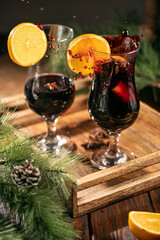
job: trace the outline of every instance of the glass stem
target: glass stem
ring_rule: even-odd
[[[58,121],[58,118],[54,119],[51,120],[49,119],[46,120],[47,124],[47,141],[50,140],[54,141],[55,138],[56,140],[56,125]]]
[[[110,131],[108,132],[109,136],[109,145],[108,149],[107,154],[108,155],[112,158],[112,157],[115,158],[118,154],[119,153],[118,149],[118,145],[120,134],[120,132],[112,132]]]

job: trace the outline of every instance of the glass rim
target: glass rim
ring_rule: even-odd
[[[124,56],[124,53],[126,55],[135,53],[139,51],[140,47],[140,43],[139,41],[137,49],[127,52],[121,53],[114,53],[116,54],[108,53],[104,52],[93,49],[90,50],[92,50],[99,53],[107,54],[111,56],[118,56],[116,55],[120,56]],[[120,35],[112,34],[114,35],[110,34],[112,35],[100,35],[101,37],[108,36],[114,37],[118,37]]]
[[[60,42],[65,42],[65,41],[70,39],[73,38],[74,34],[74,32],[72,28],[68,26],[61,24],[42,24],[42,25],[44,28],[45,31],[45,27],[57,26],[65,28],[69,30],[71,34],[70,35],[69,37],[56,41],[57,40],[54,41],[55,43]],[[51,41],[48,41],[48,38],[47,41],[49,43],[51,43]]]
[[[97,52],[98,53],[106,54],[110,56],[118,56],[116,55],[121,56],[132,54],[138,52],[140,48],[140,43],[138,47],[136,50],[134,50],[129,52],[119,53],[113,53],[115,54],[100,51],[93,49],[90,50]]]

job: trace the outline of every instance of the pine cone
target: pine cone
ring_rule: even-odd
[[[41,178],[40,176],[40,172],[38,167],[34,167],[32,164],[33,161],[29,162],[27,159],[25,162],[25,165],[19,165],[14,167],[15,171],[12,174],[13,181],[19,186],[27,186],[25,187],[33,186],[37,186]]]

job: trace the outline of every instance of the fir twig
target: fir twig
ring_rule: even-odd
[[[70,195],[67,185],[75,187],[75,183],[70,174],[72,173],[71,168],[78,161],[83,159],[79,155],[73,154],[64,154],[62,158],[55,155],[46,154],[35,148],[35,141],[20,134],[17,129],[12,126],[12,116],[10,116],[9,110],[4,110],[0,118],[1,123],[0,126],[0,142],[1,146],[0,153],[0,157],[4,162],[0,166],[0,197],[7,208],[13,213],[17,214],[16,226],[19,233],[23,233],[23,239],[35,239],[62,239],[67,240],[74,239],[79,236],[73,228],[72,221],[68,216],[65,204]],[[13,183],[12,174],[14,165],[23,165],[26,159],[35,161],[32,163],[39,168],[41,173],[41,180],[37,188],[34,187],[21,189]]]
[[[18,240],[22,240],[23,238],[22,239],[23,235],[22,234],[17,232],[16,228],[7,220],[4,220],[4,219],[0,217],[0,240],[14,240],[12,239]]]

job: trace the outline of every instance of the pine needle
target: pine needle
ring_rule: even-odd
[[[8,220],[4,220],[4,219],[0,217],[0,240],[21,240],[24,238],[22,238],[23,236],[20,232],[19,234],[13,224],[11,224]]]
[[[16,237],[23,235],[23,239],[28,239],[28,235],[30,240],[48,239],[57,239],[70,240],[78,237],[78,233],[73,228],[72,222],[67,213],[66,203],[70,197],[70,193],[69,189],[72,187],[76,188],[75,181],[71,178],[73,165],[80,161],[84,160],[81,156],[74,153],[66,154],[61,153],[61,156],[43,153],[35,147],[36,140],[31,139],[21,134],[18,129],[13,126],[13,116],[2,104],[1,109],[3,110],[0,119],[0,142],[1,146],[0,153],[0,198],[9,210],[17,215],[16,229],[20,235]],[[27,158],[29,161],[33,160],[33,165],[39,167],[41,175],[41,180],[38,187],[31,187],[29,188],[25,187],[22,189],[15,185],[12,179],[12,173],[15,165],[23,165]],[[11,234],[13,229],[12,225],[8,225],[8,228],[3,227],[0,236],[5,236],[5,234]]]

